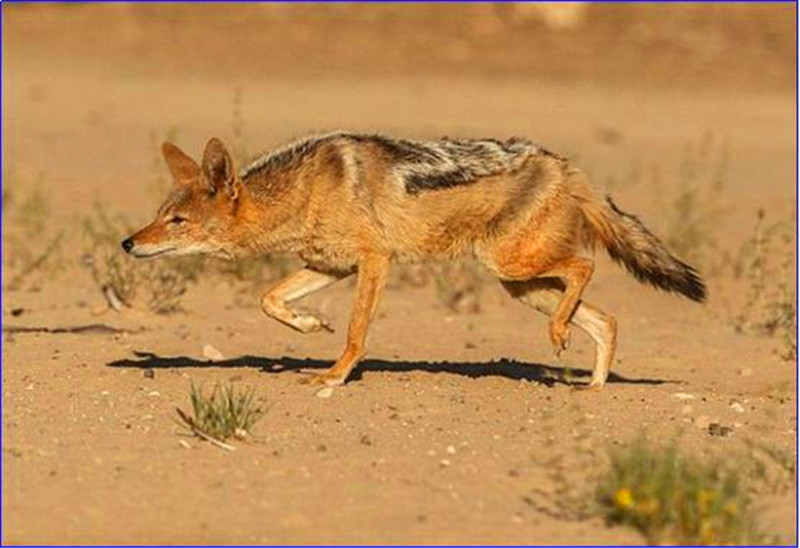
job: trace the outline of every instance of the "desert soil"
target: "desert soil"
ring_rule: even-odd
[[[155,7],[129,11],[125,6],[3,8],[3,187],[21,197],[38,186],[52,203],[42,232],[66,231],[59,264],[3,291],[3,543],[74,543],[411,543],[642,544],[640,534],[578,511],[608,464],[607,452],[644,435],[658,444],[675,440],[685,454],[733,463],[745,473],[761,461],[766,479],[752,478],[759,528],[785,543],[795,542],[796,479],[753,447],[769,447],[796,460],[796,370],[780,339],[738,332],[732,324],[748,288],[719,257],[736,254],[749,236],[759,207],[772,219],[789,219],[796,197],[794,68],[744,56],[741,67],[729,62],[716,78],[704,57],[670,82],[668,70],[647,69],[640,80],[632,67],[596,74],[591,55],[576,45],[581,67],[546,61],[544,76],[489,54],[463,74],[459,64],[471,46],[466,37],[439,74],[429,58],[393,72],[339,47],[360,70],[326,69],[316,32],[329,32],[322,15],[303,26],[290,54],[271,52],[260,65],[256,40],[249,56],[241,55],[248,35],[288,32],[286,14],[265,21],[240,15],[214,23],[190,11],[171,10],[162,22]],[[179,144],[196,156],[212,134],[232,141],[231,111],[239,87],[245,139],[253,153],[302,134],[339,127],[416,137],[525,135],[575,159],[597,183],[657,230],[667,230],[688,150],[710,147],[708,163],[724,162],[724,187],[706,207],[718,215],[701,236],[714,243],[700,265],[709,271],[710,300],[702,306],[640,286],[601,254],[586,300],[617,316],[620,344],[610,383],[599,393],[574,390],[590,372],[594,351],[583,333],[574,332],[572,348],[557,361],[548,343],[546,318],[510,299],[489,279],[482,285],[480,313],[455,313],[438,301],[434,288],[395,284],[387,291],[371,329],[370,355],[350,382],[323,399],[299,382],[308,372],[328,366],[342,346],[353,288],[345,282],[303,303],[331,318],[337,332],[300,336],[261,315],[257,291],[212,274],[191,286],[178,313],[158,316],[142,310],[96,315],[103,298],[82,262],[81,221],[95,205],[145,224],[160,202],[151,182],[167,172],[154,164],[153,136],[176,135]],[[188,408],[189,385],[227,382],[254,387],[269,411],[254,429],[255,439],[228,452],[181,433],[174,407]],[[358,26],[359,56],[385,56],[380,43],[370,43],[366,15]],[[770,30],[778,45],[793,41],[794,10],[777,7],[788,22]],[[18,328],[67,328],[99,323],[119,331],[19,332]],[[425,56],[407,21],[398,47]],[[655,65],[652,48],[625,57],[625,64]],[[214,345],[226,359],[211,363],[202,354],[203,345]],[[232,57],[215,31],[217,23],[231,38]],[[710,422],[732,428],[728,436],[711,435]],[[384,34],[394,31],[376,10],[373,19]],[[700,51],[718,51],[699,33]],[[533,21],[531,34],[554,33]],[[4,209],[4,230],[17,219]],[[4,266],[14,251],[4,240]],[[346,37],[347,17],[334,18]],[[304,64],[303,43],[313,61]],[[5,282],[17,273],[4,267]]]

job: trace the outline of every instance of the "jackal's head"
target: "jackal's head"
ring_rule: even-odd
[[[175,184],[173,189],[151,223],[122,242],[123,251],[139,258],[170,254],[208,253],[218,255],[229,255],[237,218],[236,214],[243,189],[242,184],[235,172],[231,156],[220,140],[212,138],[206,146],[201,166],[172,143],[165,142],[161,148]]]

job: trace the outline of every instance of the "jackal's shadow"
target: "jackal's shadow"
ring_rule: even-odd
[[[397,373],[419,371],[434,373],[446,373],[476,378],[495,376],[503,377],[514,380],[527,380],[551,386],[556,384],[569,385],[585,384],[591,375],[589,370],[556,367],[537,363],[530,363],[507,359],[484,362],[416,361],[373,359],[366,359],[361,362],[351,376],[349,380],[359,380],[363,372],[368,371],[393,372]],[[308,358],[281,357],[277,358],[246,356],[214,362],[182,356],[164,357],[148,352],[134,351],[135,359],[123,359],[110,362],[106,366],[117,368],[160,369],[183,368],[235,368],[240,367],[255,368],[267,373],[299,373],[311,369],[323,369],[331,366],[334,361]],[[612,372],[607,381],[611,383],[657,385],[672,382],[664,379],[638,378],[624,377]]]

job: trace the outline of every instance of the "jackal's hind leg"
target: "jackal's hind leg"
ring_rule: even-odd
[[[347,276],[343,274],[328,274],[309,269],[303,269],[282,280],[274,287],[265,293],[261,300],[262,311],[269,316],[294,329],[303,333],[309,333],[318,331],[322,329],[333,331],[325,320],[313,314],[299,312],[289,306],[290,302],[297,300],[309,294],[325,288]]]
[[[564,283],[564,291],[551,313],[550,328],[550,336],[556,357],[568,347],[570,334],[568,325],[580,301],[582,294],[592,275],[594,269],[593,260],[579,257],[573,257],[558,263],[551,268],[537,276],[541,278],[558,278]]]
[[[570,320],[588,334],[595,344],[595,362],[590,383],[587,387],[597,389],[602,387],[606,382],[616,348],[617,326],[615,318],[585,302],[579,300]],[[561,289],[551,280],[542,279],[525,282],[503,282],[504,286],[511,295],[539,311],[549,316],[553,315],[563,301]]]

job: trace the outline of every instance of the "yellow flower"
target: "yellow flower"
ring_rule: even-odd
[[[716,498],[716,493],[712,490],[706,489],[702,489],[697,494],[697,503],[699,508],[702,513],[707,513],[710,509],[713,503]]]
[[[613,501],[615,505],[620,508],[626,509],[630,508],[634,505],[634,501],[633,496],[629,488],[621,488],[616,491],[613,497]]]

